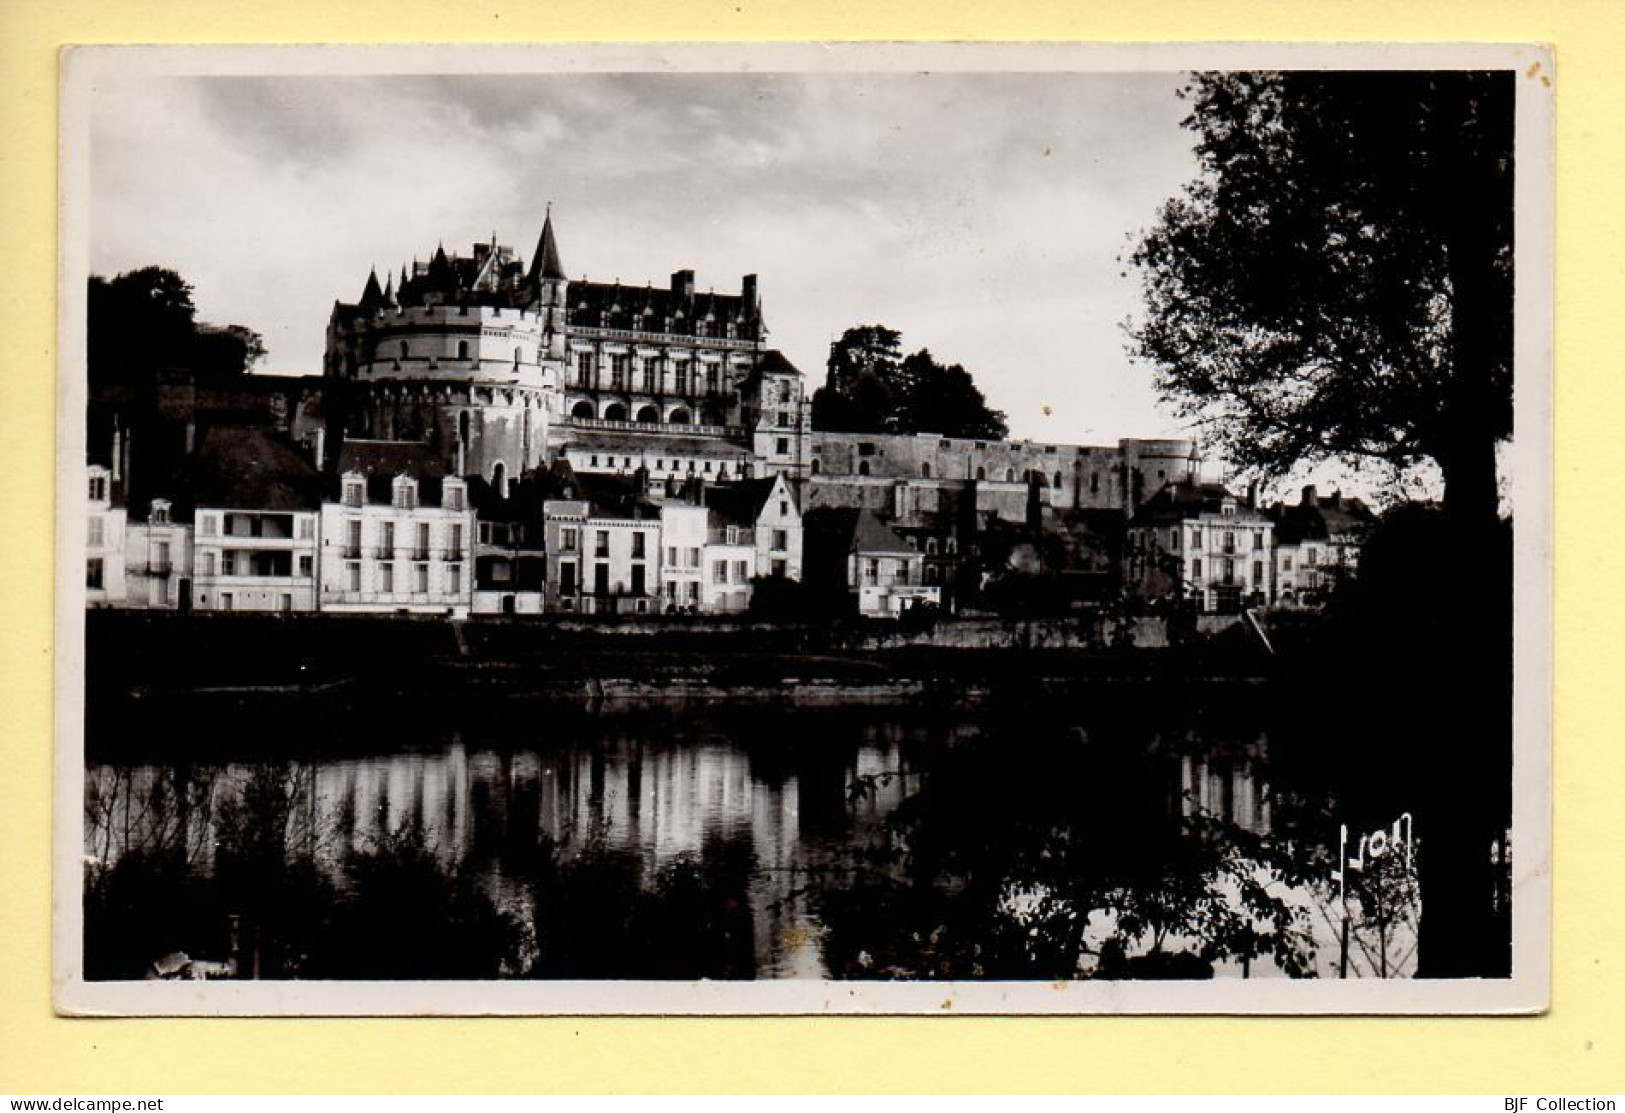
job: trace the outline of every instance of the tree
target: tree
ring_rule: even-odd
[[[1507,831],[1511,769],[1511,578],[1504,530],[1498,522],[1495,452],[1512,425],[1513,77],[1507,73],[1301,73],[1198,74],[1185,88],[1201,175],[1170,201],[1129,258],[1143,280],[1147,313],[1131,327],[1133,352],[1155,365],[1157,387],[1241,469],[1269,478],[1311,462],[1376,460],[1402,470],[1431,460],[1445,481],[1439,530],[1404,547],[1407,576],[1423,565],[1450,569],[1419,608],[1404,609],[1378,589],[1377,561],[1361,562],[1367,605],[1338,628],[1343,642],[1378,650],[1347,660],[1347,684],[1382,694],[1383,711],[1360,717],[1366,737],[1390,740],[1381,760],[1403,763],[1416,790],[1420,877],[1426,911],[1421,923],[1419,973],[1430,977],[1503,975],[1511,958],[1505,921],[1495,916],[1489,850]],[[1395,652],[1397,643],[1431,646],[1427,658]]]
[[[850,327],[831,348],[826,385],[813,396],[814,428],[851,432],[924,433],[979,439],[1000,439],[1008,434],[1004,414],[990,409],[971,376],[961,365],[939,365],[926,348],[902,357],[900,332],[878,325]]]
[[[171,369],[188,370],[208,379],[243,374],[266,353],[261,335],[241,325],[216,326],[197,322],[191,287],[176,271],[150,266],[106,279],[93,275],[88,282],[87,359],[91,383],[129,383],[145,381],[158,371]]]
[[[1293,73],[1198,74],[1182,92],[1193,108],[1184,125],[1196,135],[1201,175],[1162,208],[1158,221],[1129,257],[1143,279],[1147,314],[1131,327],[1134,353],[1155,365],[1158,386],[1238,467],[1276,477],[1302,462],[1372,458],[1403,470],[1430,459],[1443,473],[1446,509],[1466,519],[1493,520],[1496,509],[1495,446],[1511,432],[1513,78],[1509,73]]]

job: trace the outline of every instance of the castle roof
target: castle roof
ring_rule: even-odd
[[[566,277],[561,263],[549,207],[533,260],[529,277],[532,281],[541,280],[560,280]]]

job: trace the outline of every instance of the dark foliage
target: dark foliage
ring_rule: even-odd
[[[241,325],[214,326],[197,322],[191,287],[177,272],[158,267],[146,267],[107,279],[92,275],[88,287],[87,351],[89,380],[93,385],[149,382],[158,371],[187,370],[204,379],[223,379],[245,373],[266,353],[261,335]]]
[[[1402,470],[1429,459],[1444,472],[1447,504],[1481,519],[1495,514],[1494,447],[1511,432],[1512,222],[1512,75],[1462,72],[1368,73],[1300,72],[1199,74],[1185,90],[1202,175],[1161,210],[1159,221],[1129,257],[1143,279],[1147,312],[1132,328],[1135,353],[1156,366],[1158,387],[1235,464],[1268,477],[1305,462],[1374,459]]]
[[[849,328],[831,348],[826,385],[813,394],[813,427],[846,432],[929,433],[953,437],[1000,439],[1008,435],[1004,414],[990,409],[971,375],[960,365],[939,365],[925,348],[903,357],[900,332],[877,325]]]

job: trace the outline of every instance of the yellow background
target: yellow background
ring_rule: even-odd
[[[1314,1091],[1617,1093],[1625,1089],[1621,797],[1625,792],[1625,740],[1615,687],[1625,677],[1621,553],[1625,553],[1625,389],[1625,248],[1618,219],[1625,200],[1625,14],[1609,0],[1549,0],[1545,3],[1179,0],[1001,4],[885,0],[488,3],[441,0],[292,0],[274,3],[0,0],[0,203],[6,226],[0,270],[0,605],[0,724],[0,1093],[58,1093],[784,1090]],[[1405,41],[1552,42],[1557,68],[1556,654],[1554,1007],[1535,1019],[1056,1019],[360,1020],[66,1020],[53,1017],[50,996],[50,864],[53,391],[55,338],[57,47],[72,42],[164,42],[895,39]]]

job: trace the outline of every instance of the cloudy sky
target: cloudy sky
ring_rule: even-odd
[[[1120,322],[1136,309],[1137,287],[1117,259],[1195,168],[1174,74],[601,74],[416,77],[151,77],[100,82],[92,99],[91,269],[105,276],[151,263],[174,268],[193,284],[201,318],[260,330],[270,351],[264,371],[317,374],[332,301],[358,299],[370,266],[393,270],[444,245],[460,253],[494,234],[529,260],[549,200],[569,276],[664,285],[673,269],[694,268],[698,287],[737,292],[741,274],[758,272],[772,341],[819,386],[830,339],[852,324],[880,323],[903,331],[904,345],[968,367],[1018,437],[1093,444],[1180,431],[1149,390],[1149,370],[1126,359]]]

